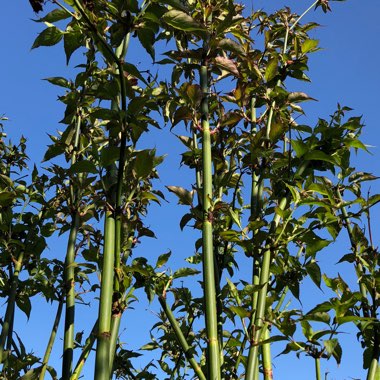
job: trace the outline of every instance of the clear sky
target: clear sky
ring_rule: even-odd
[[[366,125],[362,137],[364,143],[370,144],[373,155],[360,153],[355,160],[357,168],[379,175],[380,137],[378,122],[380,81],[379,76],[380,51],[379,47],[380,25],[379,20],[380,4],[378,0],[349,0],[345,2],[331,2],[333,13],[325,14],[320,10],[310,13],[306,20],[315,20],[323,26],[314,32],[314,37],[320,40],[321,51],[313,55],[310,61],[310,76],[313,82],[300,89],[319,101],[306,106],[308,123],[313,126],[318,117],[327,118],[335,109],[337,103],[353,108],[355,114],[362,115]],[[22,133],[28,140],[28,151],[32,162],[40,163],[49,140],[46,133],[55,134],[60,127],[58,123],[62,116],[63,108],[56,98],[60,93],[58,88],[40,79],[53,76],[72,76],[71,68],[66,67],[62,46],[29,50],[42,25],[31,21],[35,17],[27,0],[3,0],[0,16],[0,43],[2,54],[0,61],[0,115],[4,114],[11,120],[5,124],[8,135],[16,140]],[[164,226],[156,227],[158,221],[162,220],[161,208],[153,207],[149,219],[159,238],[153,242],[144,241],[143,249],[152,251],[152,256],[156,257],[170,248],[179,259],[173,266],[182,266],[181,259],[192,254],[194,234],[190,231],[180,234],[178,223],[186,208],[176,208],[176,199],[168,194],[167,198],[172,203],[165,208],[166,221]],[[189,187],[190,177],[179,166],[179,155],[182,151],[175,137],[166,130],[164,139],[156,132],[152,132],[146,144],[157,145],[158,153],[170,153],[161,169],[161,185],[180,185]],[[39,299],[28,323],[22,314],[17,320],[16,330],[27,339],[28,345],[41,355],[51,327],[55,311]],[[365,375],[361,368],[361,350],[352,330],[350,335],[341,335],[344,342],[343,361],[339,369],[333,360],[323,364],[322,370],[329,372],[328,380],[364,379]],[[127,348],[135,348],[147,341],[149,336],[143,329],[140,312],[145,313],[148,326],[154,320],[153,311],[156,306],[150,307],[145,302],[125,317],[122,328],[126,329],[125,341],[130,342]],[[312,373],[313,363],[311,359],[298,359],[291,355],[275,361],[275,378],[282,380],[306,380],[305,373]],[[300,13],[310,5],[310,0],[262,0],[253,2],[254,9],[263,8],[269,12],[285,5]],[[334,273],[343,269],[335,265],[338,252],[350,249],[345,240],[333,248],[328,248],[321,260],[327,272]],[[78,313],[82,312],[80,319],[83,328],[87,328],[93,323],[97,310],[96,302],[93,308],[80,307]],[[67,239],[63,238],[51,247],[47,254],[50,258],[57,253],[61,257],[65,249]],[[58,363],[60,358],[61,342],[57,342],[51,364]],[[310,296],[305,295],[305,305],[312,297],[318,297],[318,293],[310,288]],[[380,185],[372,183],[371,193],[380,192]],[[92,376],[92,364],[84,377],[89,380]],[[378,225],[374,225],[374,236],[379,230]],[[151,63],[145,61],[140,64],[147,66]],[[250,8],[252,4],[246,0],[246,6]],[[6,310],[2,306],[1,315]]]

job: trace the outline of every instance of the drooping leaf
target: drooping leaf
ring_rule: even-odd
[[[199,23],[188,14],[180,10],[171,10],[163,15],[162,19],[169,25],[179,30],[188,32],[195,31],[205,31],[205,27]]]
[[[219,56],[215,58],[215,63],[217,67],[234,75],[238,77],[240,76],[240,74],[236,64],[234,61],[226,57],[223,57]]]
[[[301,46],[301,50],[303,54],[305,54],[311,51],[316,49],[320,41],[312,39],[306,39]]]
[[[193,200],[193,191],[189,191],[181,187],[177,186],[166,186],[168,190],[176,195],[179,199],[179,204],[190,205],[191,207]]]
[[[166,253],[159,256],[156,263],[156,268],[159,268],[166,264],[170,257],[172,253],[170,251]]]
[[[174,279],[179,278],[196,275],[200,273],[201,272],[197,270],[192,268],[181,268],[174,272],[173,277]]]
[[[75,163],[70,167],[68,171],[70,174],[87,173],[91,173],[96,174],[98,171],[94,163],[90,161],[86,160],[82,160]]]
[[[40,33],[36,39],[35,40],[32,46],[32,49],[34,49],[41,46],[52,46],[60,42],[63,37],[63,33],[57,28],[54,26],[50,26]]]
[[[278,59],[276,58],[272,58],[268,63],[266,68],[264,76],[266,81],[268,82],[274,78],[277,75],[278,71]]]

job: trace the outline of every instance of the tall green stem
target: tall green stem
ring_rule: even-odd
[[[66,302],[65,315],[65,324],[63,348],[62,373],[62,380],[69,380],[71,375],[73,359],[75,326],[75,265],[75,248],[79,226],[79,217],[78,210],[76,209],[78,201],[78,191],[74,191],[74,187],[71,183],[70,190],[72,213],[72,220],[65,260],[64,277],[64,282]],[[75,131],[74,152],[71,161],[71,165],[75,164],[77,160],[77,155],[80,143],[80,136],[82,119],[78,110],[78,114],[75,119]]]
[[[271,350],[270,343],[266,343],[262,345],[262,358],[263,358],[262,362],[263,366],[264,380],[272,380],[273,378],[272,362],[271,357]],[[263,337],[264,340],[268,340],[270,337],[270,332],[268,328],[265,328],[264,334]]]
[[[55,340],[57,333],[57,332],[61,318],[63,307],[64,302],[63,301],[63,297],[62,297],[59,302],[58,308],[56,314],[53,326],[48,343],[44,356],[42,363],[42,367],[41,372],[39,376],[39,380],[44,380],[47,368],[51,353]]]
[[[267,327],[264,322],[266,301],[270,273],[270,269],[272,250],[271,246],[272,242],[270,237],[274,235],[275,231],[280,221],[280,215],[276,214],[272,222],[268,236],[269,236],[264,251],[261,265],[260,282],[261,289],[259,290],[256,308],[254,325],[252,326],[253,330],[251,345],[248,360],[249,366],[247,367],[246,380],[257,380],[257,373],[259,345],[261,335]],[[289,195],[281,199],[278,206],[282,211],[287,207],[289,200]],[[296,176],[302,174],[306,169],[308,165],[309,161],[304,161],[297,171]]]
[[[202,241],[203,263],[203,276],[204,296],[206,327],[206,331],[208,347],[208,374],[207,378],[210,380],[220,380],[221,376],[220,367],[220,357],[218,336],[217,313],[216,297],[215,276],[213,241],[212,210],[211,203],[213,198],[212,181],[212,167],[211,144],[211,138],[209,122],[209,116],[208,95],[209,91],[208,80],[208,67],[203,63],[200,69],[200,84],[203,96],[201,101],[202,125],[202,148],[203,168],[202,172],[203,198],[203,218]]]
[[[206,380],[206,378],[202,371],[201,367],[199,365],[193,355],[191,348],[188,344],[186,339],[176,319],[167,303],[165,298],[163,296],[159,296],[159,301],[171,325],[176,336],[177,340],[181,347],[185,355],[194,371],[200,380]]]
[[[98,325],[98,321],[96,321],[88,338],[87,338],[81,354],[76,365],[70,380],[78,380],[79,377],[86,361],[90,353],[95,342],[97,337]]]
[[[317,357],[314,359],[315,363],[315,368],[316,380],[322,380],[321,377],[320,359],[319,357],[318,357]]]
[[[17,259],[18,260],[14,260],[14,270],[13,275],[11,281],[11,286],[5,315],[1,333],[0,338],[0,363],[4,362],[4,350],[7,338],[7,337],[11,336],[10,331],[11,326],[13,326],[13,321],[16,299],[18,284],[19,280],[19,276],[23,263],[24,257],[24,253],[25,252],[21,251]]]
[[[62,380],[69,380],[71,375],[72,367],[74,344],[74,332],[75,310],[75,269],[74,265],[75,259],[75,244],[76,242],[79,224],[79,216],[76,211],[73,219],[68,242],[67,251],[65,262],[65,268],[64,277],[66,296],[65,321],[64,342],[62,368]]]
[[[115,269],[116,273],[120,273],[121,261],[122,222],[122,211],[124,176],[127,135],[127,123],[124,118],[122,128],[120,146],[116,191],[116,206],[115,235]],[[116,306],[113,311],[111,321],[110,355],[110,368],[111,374],[113,365],[120,326],[122,313],[122,309],[119,308],[121,296],[119,283],[117,278],[115,278],[114,285],[114,302]],[[117,48],[115,54],[119,60],[124,60],[129,46],[130,34],[128,33],[123,40],[122,44]],[[120,85],[120,99],[121,97],[120,107],[125,115],[127,107],[126,100],[126,87],[124,75],[121,78],[119,75]],[[114,107],[116,105],[113,104],[110,106]]]
[[[112,301],[114,274],[114,259],[115,237],[115,217],[113,212],[107,209],[105,219],[105,235],[104,240],[103,263],[101,278],[101,285],[99,309],[99,323],[98,336],[95,365],[95,380],[109,380],[110,376],[109,355],[110,351],[111,321]]]

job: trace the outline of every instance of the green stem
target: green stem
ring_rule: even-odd
[[[18,255],[17,262],[15,259],[14,266],[15,264],[12,280],[6,311],[0,337],[0,363],[4,362],[4,350],[7,338],[7,337],[12,336],[10,329],[13,324],[13,319],[15,308],[16,298],[19,279],[19,275],[23,264],[24,254],[23,251]]]
[[[280,221],[280,215],[276,214],[272,222],[268,235],[269,237],[266,243],[265,250],[264,250],[260,275],[260,285],[262,286],[258,293],[258,296],[255,315],[255,321],[252,327],[254,329],[253,334],[253,338],[251,342],[251,347],[249,352],[248,363],[252,363],[247,369],[246,380],[257,380],[256,373],[257,375],[259,344],[262,332],[265,332],[266,327],[264,322],[266,301],[270,274],[270,269],[272,250],[272,244],[271,237],[274,236],[275,231]],[[287,207],[289,200],[289,195],[281,199],[278,206],[282,211]],[[301,175],[308,166],[308,161],[304,161],[299,168],[295,176]]]
[[[366,380],[380,380],[380,368],[379,359],[373,358],[371,362],[369,370],[367,376]]]
[[[171,325],[176,336],[177,340],[183,351],[191,366],[196,374],[200,380],[207,380],[203,373],[201,368],[195,359],[193,355],[193,351],[188,344],[186,339],[171,309],[168,305],[165,298],[163,296],[159,296],[159,301]]]
[[[264,380],[272,380],[273,378],[272,362],[271,357],[271,350],[270,343],[267,343],[262,346],[262,355],[263,361],[262,359],[263,366]],[[270,337],[270,332],[266,325],[263,338],[264,340],[268,340]]]
[[[121,135],[117,180],[116,191],[116,201],[115,240],[115,269],[116,273],[120,273],[121,269],[121,253],[122,231],[122,211],[124,176],[127,136],[127,123],[124,117]],[[119,306],[121,297],[120,290],[120,285],[117,276],[114,282],[114,301],[117,306],[117,310],[113,310],[111,322],[110,358],[110,369],[112,374],[113,363],[115,355],[117,340],[120,327],[122,312],[123,311]],[[119,47],[117,48],[115,53],[119,60],[124,60],[129,46],[130,34],[128,33]],[[126,85],[124,75],[118,79],[121,80],[120,86],[121,108],[125,116],[127,108],[126,99]]]
[[[105,219],[105,232],[103,258],[103,265],[101,277],[101,284],[99,310],[99,326],[95,365],[95,380],[110,380],[110,375],[109,359],[110,357],[111,318],[112,306],[112,300],[114,277],[114,260],[115,238],[115,218],[114,213],[107,209]]]
[[[42,363],[42,367],[41,372],[39,376],[39,380],[43,380],[44,379],[51,353],[55,340],[57,332],[61,318],[63,308],[64,300],[63,302],[63,297],[61,297],[56,314],[53,326],[48,343],[44,356]]]
[[[71,206],[73,210],[72,221],[65,259],[64,278],[64,285],[66,302],[65,313],[65,323],[63,349],[62,372],[62,380],[69,380],[71,375],[73,360],[75,325],[75,265],[75,248],[78,232],[80,220],[78,210],[76,209],[77,203],[79,199],[78,192],[74,190],[74,186],[71,182],[70,188]],[[75,129],[74,152],[71,161],[71,165],[76,164],[78,151],[80,144],[80,136],[82,119],[79,110],[75,120]]]
[[[64,280],[66,295],[65,322],[62,368],[62,380],[69,380],[71,375],[72,367],[74,344],[74,332],[75,310],[75,268],[74,264],[75,260],[75,245],[77,237],[79,224],[79,217],[78,212],[75,212],[73,219],[68,242],[67,251],[65,262]]]
[[[96,340],[98,328],[98,321],[96,321],[88,338],[87,338],[81,354],[76,365],[70,380],[78,380],[79,377],[86,361],[91,351]]]
[[[251,190],[250,221],[254,221],[259,217],[261,210],[261,202],[263,189],[262,182],[258,173],[259,169],[255,167],[252,168],[251,186]],[[255,254],[253,257],[252,280],[253,285],[259,285],[260,279],[260,261]],[[256,117],[255,98],[251,98],[251,134],[257,133]],[[254,292],[252,299],[252,314],[250,324],[251,328],[254,324],[256,312],[256,308],[258,297],[258,292]],[[253,367],[253,362],[248,362],[247,367],[247,373],[252,373]],[[251,154],[251,158],[252,166],[255,162],[257,166],[258,164],[257,159],[255,160],[253,148]],[[252,349],[252,344],[250,347],[250,352]],[[256,364],[256,368],[258,369],[258,364]],[[254,237],[254,233],[252,237]]]
[[[321,358],[317,357],[313,360],[315,360],[315,368],[316,380],[321,380],[321,372],[320,363],[320,359]]]
[[[112,315],[111,324],[111,328],[110,349],[110,367],[112,373],[112,371],[113,365],[116,352],[116,349],[119,332],[121,320],[122,313],[121,312],[115,313]],[[117,282],[116,279],[115,282]]]
[[[208,380],[220,380],[221,376],[220,369],[220,358],[218,332],[216,295],[213,238],[212,212],[211,203],[213,198],[212,181],[211,134],[210,135],[208,96],[209,89],[208,84],[208,67],[203,63],[200,69],[200,84],[203,95],[201,103],[202,123],[202,162],[203,168],[202,172],[203,178],[202,182],[203,188],[203,217],[202,240],[204,297],[206,326],[206,332],[208,347]]]

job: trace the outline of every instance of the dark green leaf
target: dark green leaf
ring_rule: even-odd
[[[87,173],[91,173],[96,174],[98,171],[95,165],[95,164],[90,161],[86,160],[82,160],[84,161],[79,161],[74,164],[70,167],[68,171],[70,174]]]
[[[171,255],[171,251],[170,251],[167,253],[163,254],[158,257],[155,268],[159,268],[166,264],[169,259]]]
[[[41,32],[35,40],[33,44],[32,49],[34,49],[41,46],[52,46],[56,44],[62,39],[63,35],[63,33],[57,28],[53,26],[51,26]]]
[[[174,272],[173,276],[174,280],[175,278],[179,278],[196,275],[200,273],[201,272],[195,269],[189,268],[181,268]]]
[[[166,186],[168,190],[176,195],[179,199],[179,204],[190,205],[191,207],[193,200],[193,191],[189,191],[181,187],[177,186]]]
[[[277,75],[278,71],[278,59],[276,58],[272,58],[268,63],[265,71],[265,75],[264,76],[266,81],[268,82],[274,78]]]
[[[58,9],[55,9],[46,15],[42,18],[34,21],[41,22],[55,23],[56,22],[71,17],[70,13],[67,11],[60,8],[56,8]]]
[[[180,10],[171,10],[163,15],[162,19],[169,25],[177,29],[190,32],[193,31],[205,31],[204,26],[199,23],[186,13]]]
[[[70,88],[71,87],[71,83],[66,79],[62,77],[51,77],[43,79],[54,85],[66,88]]]

